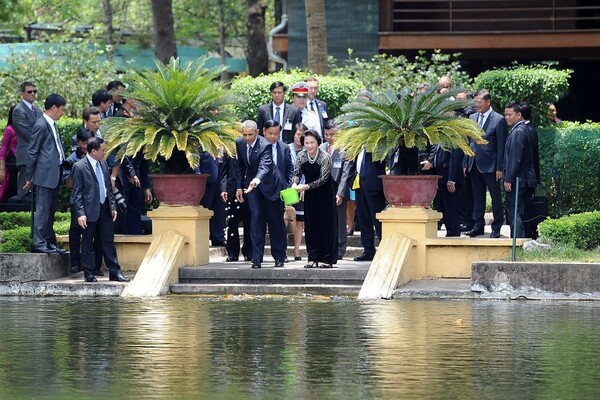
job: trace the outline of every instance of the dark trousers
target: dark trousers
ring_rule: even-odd
[[[375,243],[374,239],[375,233],[381,241],[381,222],[374,216],[385,208],[385,195],[381,192],[370,192],[364,189],[358,189],[355,191],[356,197],[356,213],[360,227],[361,238],[361,242],[364,249],[364,254],[372,257],[375,253]]]
[[[214,212],[209,222],[209,238],[213,245],[220,244],[225,242],[226,215],[225,204],[221,199],[220,194],[220,186],[218,182],[208,183],[207,185],[205,194],[201,202],[201,205]]]
[[[71,205],[71,221],[69,231],[70,266],[73,267],[81,268],[81,245],[83,230],[79,225],[77,219],[78,218],[73,205]],[[102,253],[99,241],[94,241],[95,257],[95,263],[96,269],[101,269],[102,263]]]
[[[271,253],[274,259],[274,260],[283,262],[286,258],[287,242],[287,232],[284,217],[284,206],[281,200],[278,199],[273,201],[265,199],[266,209],[266,217],[270,241]]]
[[[473,197],[473,215],[474,228],[479,229],[483,229],[485,225],[485,220],[484,218],[486,202],[486,187],[490,194],[492,201],[493,218],[492,227],[492,231],[499,231],[504,222],[501,191],[500,184],[496,179],[496,173],[480,173],[475,163],[470,171]]]
[[[472,189],[470,173],[465,176],[465,182],[460,189],[457,187],[459,210],[459,224],[463,224],[469,229],[473,229],[473,193]]]
[[[440,169],[440,173],[442,177],[438,182],[438,190],[436,198],[437,200],[436,209],[443,214],[443,221],[446,228],[446,237],[456,237],[460,236],[459,207],[459,193],[462,188],[463,184],[456,184],[456,191],[453,193],[449,192],[447,187],[448,177],[448,169]]]
[[[142,213],[144,206],[144,189],[141,187],[137,187],[132,185],[122,194],[125,196],[127,207],[126,217],[127,225],[127,234],[139,235],[143,234],[142,221]]]
[[[58,187],[52,189],[35,185],[34,189],[35,191],[35,212],[32,230],[33,230],[33,249],[46,249],[49,243],[56,243],[56,236],[53,228],[55,212],[56,212],[58,200]]]
[[[82,241],[82,256],[83,268],[85,272],[93,274],[95,270],[95,249],[93,244],[94,240],[98,241],[103,254],[105,263],[111,275],[117,274],[121,270],[117,257],[116,249],[114,243],[114,226],[110,209],[108,205],[108,201],[101,205],[100,215],[97,221],[87,221],[87,228],[83,230]]]
[[[342,258],[346,252],[348,239],[347,232],[347,214],[347,204],[348,200],[344,197],[340,205],[336,207],[337,213],[338,241],[338,248],[337,257]]]
[[[523,219],[525,207],[525,200],[527,189],[525,188],[520,188],[517,194],[516,185],[513,184],[511,192],[506,192],[506,203],[508,222],[510,225],[511,233],[511,237],[521,238],[526,237]],[[518,198],[518,203],[516,211],[515,209],[515,205]],[[516,231],[515,228],[515,220],[516,222]]]
[[[247,200],[240,204],[235,198],[235,196],[230,196],[233,200],[229,200],[226,207],[227,215],[227,244],[226,249],[229,257],[238,258],[240,254],[240,245],[239,226],[241,221],[243,225],[243,238],[242,255],[247,258],[252,258],[252,242],[250,230],[250,212]]]

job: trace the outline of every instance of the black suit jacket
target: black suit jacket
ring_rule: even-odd
[[[504,181],[515,185],[516,178],[520,178],[522,182],[522,187],[535,187],[536,183],[536,178],[530,140],[530,133],[529,129],[524,122],[518,122],[512,129],[506,142],[504,169]]]
[[[282,119],[281,123],[282,129],[281,139],[284,143],[288,144],[293,142],[294,125],[302,122],[302,117],[300,112],[292,105],[284,102],[282,105],[284,108],[282,115]],[[272,102],[260,106],[258,110],[258,117],[257,124],[260,135],[263,135],[263,128],[265,123],[269,120],[274,120]]]
[[[257,136],[254,146],[252,151],[254,155],[252,161],[249,160],[247,154],[248,146],[243,138],[237,138],[236,143],[237,162],[236,165],[236,189],[243,189],[248,187],[250,183],[254,178],[258,178],[261,182],[257,187],[264,196],[273,201],[279,198],[279,192],[274,182],[273,164],[271,151],[271,145],[263,136]]]
[[[364,155],[362,162],[363,163],[360,176],[360,188],[370,192],[383,192],[383,186],[381,178],[378,177],[381,175],[386,175],[386,169],[385,171],[386,164],[383,162],[376,162],[372,160],[372,154],[367,152]],[[358,168],[357,159],[355,162]]]
[[[275,180],[278,191],[291,187],[294,170],[294,165],[293,165],[289,146],[280,140],[276,144],[271,146],[276,146],[277,150],[277,166],[274,170],[276,173],[276,178]]]
[[[453,182],[456,184],[465,184],[465,178],[463,172],[463,166],[464,152],[458,148],[446,151],[441,146],[437,146],[434,160],[435,162],[436,171],[449,181]]]
[[[486,144],[478,144],[470,139],[470,146],[474,152],[477,167],[481,173],[494,173],[497,171],[502,171],[504,163],[504,155],[507,133],[507,126],[504,117],[498,113],[492,110],[482,128],[485,133],[484,138],[489,142]],[[467,168],[469,172],[473,165],[473,158],[469,157],[467,163]],[[479,113],[474,113],[469,118],[477,123]]]
[[[98,200],[99,196],[99,188],[95,173],[87,157],[84,157],[73,165],[73,188],[71,198],[71,202],[74,206],[77,217],[86,216],[88,221],[93,222],[98,221],[100,214],[101,205]],[[111,190],[111,185],[106,161],[102,160],[100,163],[104,178],[104,182],[107,195],[107,199],[111,212],[116,210],[116,205],[114,196]]]

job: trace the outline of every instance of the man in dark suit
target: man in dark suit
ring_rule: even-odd
[[[384,195],[382,182],[379,176],[386,174],[384,162],[376,162],[372,160],[372,154],[367,152],[363,149],[356,159],[356,170],[359,174],[359,188],[355,190],[356,198],[356,211],[361,234],[361,242],[363,246],[363,253],[359,256],[355,257],[353,261],[371,261],[375,254],[375,243],[374,238],[376,233],[378,238],[381,240],[381,222],[374,216],[385,208],[386,201]]]
[[[122,94],[125,89],[125,86],[123,82],[117,80],[113,80],[107,84],[106,90],[112,95],[112,103],[106,112],[107,117],[117,116],[117,112],[123,107],[123,101]]]
[[[263,260],[266,229],[266,199],[274,200],[280,195],[274,184],[274,171],[272,157],[272,146],[264,137],[258,135],[259,131],[254,121],[248,120],[242,123],[242,138],[236,139],[236,152],[238,161],[236,165],[236,198],[240,204],[247,200],[251,216],[251,235],[253,248],[252,253],[252,269],[260,269]],[[283,260],[278,260],[276,266],[283,267]]]
[[[45,110],[41,118],[37,120],[32,129],[27,155],[26,180],[23,190],[28,191],[35,187],[35,211],[32,229],[33,233],[33,242],[32,251],[42,253],[63,253],[66,251],[56,246],[56,238],[53,226],[58,199],[58,190],[62,176],[62,167],[65,160],[64,150],[56,123],[63,115],[66,103],[65,99],[57,94],[51,94],[45,100]]]
[[[461,232],[460,228],[459,209],[459,194],[464,184],[463,162],[464,156],[464,152],[460,149],[444,150],[439,144],[435,150],[433,165],[436,171],[441,177],[438,182],[438,192],[436,206],[437,210],[443,214],[443,221],[446,228],[446,237],[459,237]]]
[[[287,238],[287,232],[284,217],[285,208],[283,203],[280,198],[279,194],[282,190],[291,187],[294,170],[289,146],[280,140],[281,125],[275,121],[271,120],[265,123],[264,128],[264,136],[271,145],[271,150],[273,165],[273,185],[276,191],[277,198],[265,198],[267,224],[270,236],[271,251],[273,256],[276,261],[276,267],[282,267],[286,258]]]
[[[491,238],[500,238],[500,229],[504,220],[503,215],[502,198],[499,183],[503,176],[503,168],[504,154],[507,132],[506,120],[491,108],[491,97],[488,89],[481,89],[474,95],[474,103],[477,112],[468,117],[480,125],[485,133],[484,138],[489,143],[485,144],[478,144],[471,140],[470,145],[476,156],[466,158],[464,166],[470,175],[473,194],[473,228],[467,232],[468,237],[483,235],[485,222],[484,218],[486,199],[486,187],[489,191],[492,201],[493,218]]]
[[[17,104],[13,112],[13,123],[17,136],[16,163],[18,168],[17,179],[17,193],[21,199],[25,194],[24,188],[26,177],[26,170],[28,149],[32,132],[32,129],[38,118],[42,116],[43,112],[32,103],[36,100],[37,89],[33,83],[26,81],[21,84],[21,91],[22,101]]]
[[[538,237],[537,230],[537,223],[531,219],[534,218],[532,209],[535,193],[535,189],[540,183],[540,171],[539,148],[539,143],[537,131],[532,122],[531,119],[532,110],[530,105],[525,102],[521,102],[521,113],[524,121],[529,131],[529,138],[530,148],[532,155],[533,166],[535,173],[535,185],[529,185],[525,198],[524,221],[525,237],[530,237],[535,239]]]
[[[318,115],[320,129],[316,129],[321,135],[324,144],[325,142],[325,128],[326,124],[330,117],[329,118],[327,107],[327,103],[317,98],[319,88],[317,79],[313,76],[309,76],[305,81],[308,86],[308,98],[306,106],[307,110],[314,112]]]
[[[92,94],[92,105],[100,109],[101,113],[101,118],[103,119],[107,117],[107,113],[112,105],[113,101],[113,96],[108,91],[104,89],[100,89]]]
[[[332,148],[333,139],[337,130],[332,120],[328,120],[325,124],[325,135],[326,141],[320,147],[330,155],[332,163],[331,177],[337,184],[336,200],[338,224],[338,260],[343,258],[347,247],[347,205],[349,194],[349,190],[355,178],[355,171],[354,162],[345,158],[346,153],[337,149]]]
[[[277,121],[282,127],[282,139],[286,144],[293,143],[293,127],[298,123],[302,122],[300,112],[288,103],[284,102],[285,97],[286,87],[281,81],[271,83],[270,90],[272,101],[273,102],[259,106],[257,124],[261,136],[262,134],[265,122],[269,120]]]
[[[83,230],[82,245],[82,259],[85,282],[98,282],[94,274],[95,268],[95,252],[93,241],[99,240],[106,264],[109,270],[109,280],[128,283],[129,279],[123,276],[117,257],[114,241],[114,222],[117,216],[116,205],[109,178],[108,167],[104,159],[106,152],[106,147],[102,139],[94,137],[88,140],[87,148],[88,154],[73,166],[73,186],[71,201],[76,212],[79,225]]]
[[[224,154],[222,174],[220,177],[221,189],[221,199],[226,204],[227,218],[227,234],[226,245],[227,255],[226,262],[233,262],[238,261],[240,252],[240,246],[239,225],[241,219],[243,226],[243,245],[241,251],[245,261],[250,261],[252,258],[252,245],[250,229],[250,212],[247,202],[238,202],[236,195],[236,169],[237,159]]]
[[[526,196],[530,191],[530,189],[535,187],[536,180],[530,131],[522,117],[521,108],[521,104],[517,102],[509,102],[505,108],[505,117],[507,124],[511,129],[506,144],[504,164],[504,189],[506,193],[506,200],[507,214],[511,229],[511,237],[525,237],[525,230],[523,225]],[[516,190],[516,178],[520,178],[519,191]],[[518,208],[515,212],[515,207],[518,198]]]

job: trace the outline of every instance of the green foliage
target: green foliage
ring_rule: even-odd
[[[328,112],[331,119],[339,114],[342,106],[351,100],[355,98],[361,87],[356,81],[341,77],[323,76],[315,75],[299,70],[294,70],[289,72],[279,72],[267,75],[261,75],[257,77],[240,77],[236,78],[232,81],[231,88],[233,95],[236,99],[235,107],[240,120],[244,120],[249,119],[256,120],[258,116],[258,107],[263,104],[269,103],[271,99],[269,88],[272,83],[276,81],[281,81],[289,88],[298,82],[303,81],[309,76],[313,76],[319,81],[319,89],[318,98],[326,102],[328,106]],[[291,92],[290,90],[286,101],[291,103]]]
[[[573,246],[580,249],[590,250],[600,246],[600,211],[565,216],[557,219],[547,219],[537,226],[541,239],[547,242]]]
[[[232,100],[218,79],[221,69],[208,70],[203,66],[208,58],[204,57],[180,67],[179,59],[171,59],[168,66],[156,61],[157,70],[137,70],[129,76],[131,84],[125,94],[129,98],[136,99],[139,103],[136,115],[132,118],[107,118],[108,129],[106,135],[109,151],[119,147],[118,158],[128,155],[133,156],[143,150],[146,158],[155,161],[159,156],[166,160],[175,159],[183,152],[188,165],[173,166],[172,172],[181,172],[199,165],[199,146],[214,157],[218,156],[223,148],[231,155],[235,150],[235,139],[240,135],[238,125],[232,122]],[[195,121],[206,121],[198,124]]]
[[[557,262],[580,263],[600,263],[600,246],[592,250],[585,250],[577,248],[571,245],[559,244],[561,245],[555,245],[550,249],[529,250],[525,251],[521,248],[517,248],[517,260],[524,262]]]
[[[360,83],[361,89],[365,88],[375,92],[398,91],[402,88],[409,87],[414,88],[417,84],[426,83],[435,86],[441,76],[447,75],[451,77],[454,86],[461,87],[469,87],[470,79],[466,71],[462,71],[458,58],[461,53],[449,54],[444,54],[439,50],[435,50],[428,58],[425,51],[420,51],[413,61],[402,55],[396,57],[385,54],[374,55],[370,60],[351,58],[342,62],[334,59],[330,59],[330,75],[343,77],[355,80]],[[349,50],[350,58],[353,52]]]
[[[0,213],[0,229],[2,234],[0,240],[0,253],[25,253],[30,251],[32,243],[31,240],[31,231],[30,227],[31,221],[31,214],[27,212]],[[54,228],[57,235],[63,235],[68,234],[70,223],[70,213],[58,212],[55,215],[55,221]]]
[[[493,108],[502,114],[506,104],[511,101],[526,101],[532,106],[532,120],[536,126],[545,126],[549,124],[548,111],[548,103],[557,101],[569,87],[568,81],[573,70],[559,70],[553,69],[549,66],[538,65],[528,66],[517,65],[513,67],[486,71],[476,77],[474,87],[477,90],[484,88],[488,89],[491,94]]]
[[[107,82],[115,78],[116,73],[112,65],[105,61],[101,61],[102,51],[97,45],[84,43],[83,39],[71,39],[69,46],[62,43],[56,43],[49,47],[15,53],[7,62],[7,67],[0,72],[0,118],[5,119],[10,107],[20,101],[20,83],[26,80],[32,81],[39,91],[37,97],[39,106],[43,109],[44,100],[50,93],[57,93],[63,96],[67,101],[65,115],[76,118],[81,118],[83,110],[89,103],[93,92],[106,86]]]
[[[468,137],[479,143],[487,143],[482,138],[483,132],[475,122],[467,118],[458,118],[454,116],[453,110],[469,105],[470,101],[448,101],[455,91],[447,91],[438,95],[435,87],[431,87],[426,93],[413,95],[407,93],[399,99],[395,93],[387,92],[382,95],[374,95],[372,99],[354,101],[342,107],[343,114],[335,120],[340,124],[340,129],[335,138],[335,147],[346,151],[348,158],[355,158],[365,145],[367,151],[373,153],[373,160],[384,160],[391,151],[400,146],[424,148],[428,143],[441,145],[445,148],[460,148],[467,154],[473,154],[468,143]]]

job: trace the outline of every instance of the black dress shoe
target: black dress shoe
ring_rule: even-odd
[[[32,251],[34,253],[55,254],[59,254],[58,253],[56,250],[49,248],[45,247],[47,248],[33,248]]]
[[[228,262],[234,262],[238,261],[238,257],[228,256],[225,261]]]
[[[254,269],[259,269],[261,268],[261,264],[259,263],[254,263],[253,261],[251,268]]]
[[[130,280],[130,279],[126,277],[121,273],[123,272],[119,272],[115,274],[110,274],[109,279],[109,281],[125,282],[129,282]]]
[[[51,249],[60,254],[66,254],[67,251],[64,249],[60,248],[56,245],[52,243],[50,243],[46,246],[50,249]]]
[[[499,238],[501,236],[500,231],[492,231],[490,235],[490,238]]]
[[[484,234],[484,230],[481,228],[474,228],[467,232],[466,231],[467,236],[472,237],[478,236]]]
[[[283,268],[284,266],[284,262],[282,261],[276,261],[275,264],[275,268]]]
[[[289,261],[288,257],[284,257],[286,258],[282,261],[285,263],[289,263]]]
[[[225,241],[211,241],[212,246],[215,247],[225,247],[227,246],[227,242]]]
[[[295,256],[294,259],[296,261],[300,261],[302,259],[301,256]]]
[[[354,261],[372,261],[374,257],[373,255],[369,255],[364,253],[354,258]]]
[[[84,273],[85,282],[97,282],[97,281],[96,277],[91,273],[85,272]]]
[[[244,256],[244,261],[251,261],[251,257],[249,256]]]
[[[71,266],[70,269],[70,274],[71,272],[73,274],[78,273],[82,271],[81,267],[77,266]]]
[[[459,228],[461,232],[467,232],[473,229],[473,227],[466,224],[460,224]]]
[[[100,269],[96,269],[93,273],[94,275],[99,276],[103,276],[105,275],[103,271]]]

